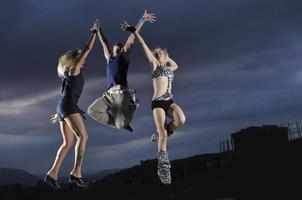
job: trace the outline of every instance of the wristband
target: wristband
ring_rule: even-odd
[[[137,29],[133,26],[129,25],[128,24],[126,30],[132,33],[134,33],[136,30]]]
[[[145,19],[142,17],[139,19],[139,23],[142,25],[145,23]]]

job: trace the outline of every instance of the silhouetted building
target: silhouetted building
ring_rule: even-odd
[[[281,127],[274,125],[265,125],[261,127],[249,127],[240,131],[236,133],[231,134],[232,139],[234,143],[234,146],[236,153],[242,157],[265,156],[275,154],[286,151],[288,147],[289,143],[288,136],[288,127]]]
[[[127,198],[136,199],[142,198],[147,199],[263,199],[301,199],[300,184],[298,184],[302,178],[301,170],[302,166],[301,160],[302,144],[301,132],[296,136],[293,128],[270,125],[266,125],[259,127],[249,127],[220,140],[221,153],[203,154],[181,159],[173,160],[171,170],[173,183],[169,186],[163,186],[160,181],[156,173],[157,167],[157,159],[149,159],[141,162],[137,165],[111,174],[97,181],[90,182],[88,192],[82,193],[71,191],[67,186],[64,192],[56,194],[46,188],[41,184],[35,188],[25,188],[18,184],[0,187],[0,200],[27,199],[61,199],[65,198],[80,199],[92,199],[96,196],[113,199]],[[284,198],[280,196],[284,194]]]

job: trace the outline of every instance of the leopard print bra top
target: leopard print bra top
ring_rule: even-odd
[[[174,73],[171,69],[171,68],[166,66],[160,65],[153,71],[152,75],[152,79],[162,76],[160,77],[167,77],[168,81],[168,84],[166,92],[162,95],[158,97],[153,99],[154,100],[168,100],[173,98],[173,94],[170,91],[171,85],[174,78]]]

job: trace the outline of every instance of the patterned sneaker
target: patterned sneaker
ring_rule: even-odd
[[[159,134],[156,130],[151,136],[151,142],[155,142],[153,143],[158,142],[159,138]],[[169,132],[167,134],[169,138],[173,133],[174,132]]]
[[[159,136],[158,132],[156,130],[155,133],[154,132],[151,136],[151,142],[158,142]]]
[[[158,154],[158,168],[157,173],[162,183],[166,185],[171,184],[171,174],[170,169],[171,167],[170,162],[168,158],[168,153],[165,151],[159,151]]]

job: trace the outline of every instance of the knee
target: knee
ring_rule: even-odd
[[[183,126],[186,120],[186,118],[187,117],[184,116],[180,117],[179,122],[179,126]]]
[[[82,135],[82,140],[86,142],[88,141],[88,134],[86,133]]]
[[[159,134],[159,138],[162,140],[166,140],[167,138],[167,132],[165,128],[159,128],[161,129],[157,129],[157,130]]]
[[[92,114],[96,112],[98,110],[99,110],[97,105],[95,104],[97,103],[92,103],[92,104],[88,106],[87,111],[88,115],[90,113],[91,114],[92,112]]]
[[[87,109],[87,114],[89,115],[93,115],[94,112],[93,111],[92,106],[89,106]]]
[[[177,128],[183,126],[186,120],[185,116],[183,115],[184,116],[179,116],[177,120],[175,120],[175,124]]]
[[[74,141],[72,140],[68,141],[64,141],[62,145],[63,147],[67,149],[71,149],[73,146],[74,145]]]
[[[85,142],[87,142],[88,138],[88,134],[86,133],[80,133],[82,134],[78,134],[77,139],[78,140]]]

